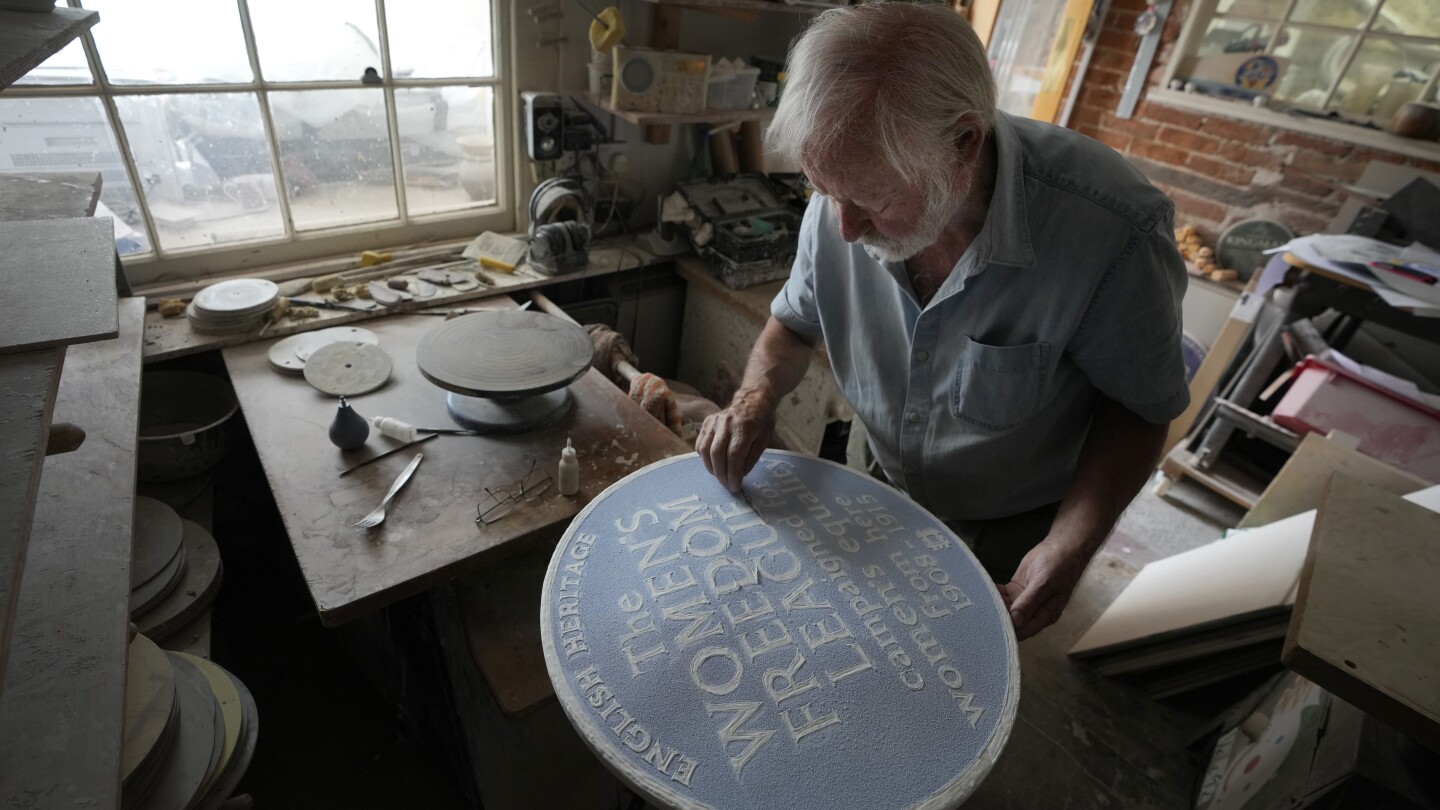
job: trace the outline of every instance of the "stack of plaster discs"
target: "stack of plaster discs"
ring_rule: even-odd
[[[333,343],[348,343],[373,346],[378,345],[379,339],[375,333],[363,328],[351,326],[342,326],[301,333],[281,339],[272,344],[267,353],[268,362],[272,369],[283,374],[303,375],[306,363],[318,350]]]
[[[251,694],[237,678],[213,662],[183,653],[165,652],[143,634],[137,634],[129,646],[122,760],[122,807],[126,810],[209,810],[222,804],[234,790],[250,763],[258,736],[258,714]]]
[[[137,496],[132,568],[131,619],[141,631],[156,640],[164,641],[186,627],[212,605],[218,594],[223,574],[219,549],[213,538],[200,525],[180,519],[173,510],[159,501]]]
[[[263,279],[233,279],[208,286],[195,295],[185,312],[193,330],[202,334],[217,335],[241,334],[258,329],[263,325],[276,304],[279,294],[278,285]]]

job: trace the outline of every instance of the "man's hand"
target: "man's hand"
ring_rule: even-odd
[[[764,397],[739,393],[730,406],[708,417],[697,434],[695,448],[707,470],[713,475],[731,492],[739,492],[744,477],[755,464],[771,439],[775,424],[775,408]]]
[[[1014,624],[1017,641],[1023,641],[1056,622],[1065,608],[1091,557],[1086,551],[1051,534],[1023,558],[1010,582],[999,586],[1000,592]]]

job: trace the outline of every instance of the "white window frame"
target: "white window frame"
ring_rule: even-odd
[[[511,144],[515,117],[509,56],[510,6],[509,0],[490,0],[494,75],[487,78],[396,79],[392,77],[385,0],[375,0],[381,58],[381,84],[367,84],[357,80],[292,82],[266,81],[262,77],[247,0],[236,0],[247,54],[254,78],[250,82],[177,85],[119,85],[109,82],[90,31],[80,36],[94,82],[84,85],[11,85],[2,96],[8,98],[54,98],[99,97],[140,209],[151,252],[121,258],[130,283],[137,287],[343,254],[355,254],[368,249],[471,238],[484,230],[507,231],[515,229],[515,154]],[[286,192],[276,194],[285,232],[277,237],[233,243],[163,250],[115,102],[117,97],[195,93],[248,93],[256,95],[277,189],[286,188],[268,97],[269,92],[327,89],[373,89],[378,86],[384,91],[398,214],[397,219],[297,232]],[[395,96],[396,90],[453,86],[493,88],[496,202],[491,205],[413,216],[408,213]],[[71,7],[81,7],[81,0],[67,0]]]
[[[1182,64],[1193,58],[1201,38],[1214,18],[1220,0],[1196,0],[1176,41],[1160,86],[1149,88],[1146,99],[1168,106],[1209,114],[1215,114],[1428,160],[1440,160],[1440,143],[1398,137],[1383,131],[1345,122],[1290,114],[1265,107],[1257,107],[1245,101],[1170,89]],[[1264,52],[1272,51],[1282,30],[1287,26],[1353,34],[1355,38],[1344,63],[1326,94],[1321,110],[1329,103],[1366,38],[1379,38],[1402,42],[1440,44],[1440,38],[1368,31],[1386,1],[1380,0],[1361,27],[1352,29],[1289,20],[1299,0],[1288,0],[1282,15],[1276,20],[1265,20],[1232,13],[1224,17],[1272,24],[1276,26]],[[1423,99],[1435,91],[1440,74],[1438,69],[1429,79],[1417,98]]]

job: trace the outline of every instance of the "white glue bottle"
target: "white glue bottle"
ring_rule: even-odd
[[[559,491],[561,495],[569,496],[577,493],[579,486],[579,467],[576,452],[568,437],[565,449],[563,449],[558,467],[558,479]]]
[[[415,427],[392,417],[375,416],[370,420],[373,427],[384,435],[405,442],[414,441],[417,437],[417,431]]]

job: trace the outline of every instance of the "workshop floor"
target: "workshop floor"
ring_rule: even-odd
[[[256,757],[240,787],[260,808],[304,808],[310,810],[417,807],[445,810],[470,806],[442,760],[406,734],[399,709],[388,703],[347,660],[333,632],[324,630],[315,616],[252,448],[233,449],[223,474],[217,478],[215,528],[225,556],[225,583],[216,616],[214,658],[237,674],[254,693],[259,709],[261,733]],[[1185,745],[1195,730],[1248,688],[1243,683],[1163,704],[1068,660],[1065,651],[1144,564],[1215,539],[1241,516],[1238,508],[1204,490],[1180,481],[1164,500],[1143,491],[1091,566],[1060,623],[1021,646],[1023,692],[1019,713],[1004,755],[966,808],[1188,808],[1201,762]]]

